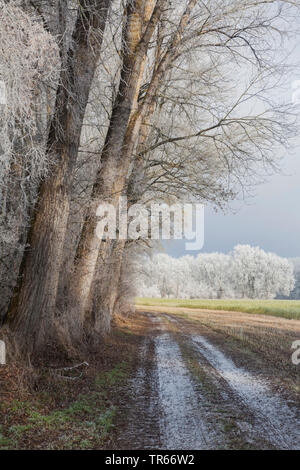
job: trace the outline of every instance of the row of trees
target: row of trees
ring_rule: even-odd
[[[229,298],[270,299],[274,298],[279,294],[283,296],[289,296],[295,285],[294,270],[291,262],[272,253],[266,253],[260,248],[247,245],[237,245],[231,253],[227,255],[219,253],[205,254],[200,254],[195,258],[191,256],[187,256],[177,259],[164,254],[157,254],[150,260],[145,261],[139,277],[138,296],[145,297],[196,298],[209,298],[214,299]]]
[[[252,184],[263,171],[276,166],[274,146],[285,146],[296,131],[292,104],[283,104],[271,90],[279,88],[288,66],[278,54],[298,12],[297,1],[259,0],[0,0],[0,80],[6,91],[6,102],[0,105],[0,170],[1,174],[0,261],[1,316],[4,334],[13,335],[20,352],[31,355],[58,343],[75,345],[87,338],[94,340],[109,332],[112,313],[128,298],[131,260],[145,245],[142,239],[133,243],[113,240],[102,242],[96,235],[96,210],[100,204],[109,202],[117,206],[120,196],[125,195],[130,203],[207,201],[221,208],[242,189]]]

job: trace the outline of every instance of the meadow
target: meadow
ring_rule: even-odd
[[[228,299],[213,300],[209,299],[169,299],[147,298],[136,298],[136,306],[146,306],[175,307],[196,309],[232,311],[248,313],[268,315],[290,319],[295,319],[300,320],[300,300],[270,300]]]

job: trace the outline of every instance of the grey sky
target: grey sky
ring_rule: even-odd
[[[300,130],[299,128],[299,136],[295,143],[292,154],[287,152],[283,157],[281,165],[281,173],[269,177],[266,182],[253,190],[253,196],[245,201],[237,201],[233,204],[234,212],[228,211],[225,215],[221,213],[215,213],[212,208],[206,206],[205,217],[205,245],[201,252],[229,252],[236,244],[248,244],[260,247],[267,251],[271,251],[285,257],[300,257]],[[188,254],[196,255],[196,252],[185,253],[185,243],[171,241],[164,244],[167,253],[176,257]],[[286,49],[290,49],[290,59],[292,63],[299,64],[300,54],[300,47],[299,38],[293,37]],[[299,69],[294,76],[286,77],[286,93],[289,102],[293,94],[292,86],[293,82],[300,79]]]
[[[248,244],[261,247],[265,250],[274,252],[282,256],[291,257],[300,256],[300,210],[299,206],[300,198],[300,147],[293,155],[286,156],[282,163],[282,173],[271,176],[267,182],[257,187],[252,198],[234,203],[234,211],[227,212],[225,215],[221,213],[215,213],[210,207],[206,207],[205,214],[205,244],[202,252],[228,252],[237,244]],[[186,254],[184,242],[165,242],[165,249],[169,254],[177,257]]]

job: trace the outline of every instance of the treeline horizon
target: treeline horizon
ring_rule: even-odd
[[[249,245],[237,245],[229,254],[219,253],[200,253],[196,256],[187,255],[176,258],[163,253],[158,253],[149,259],[145,258],[142,266],[139,270],[139,278],[137,290],[137,297],[143,297],[185,299],[259,299],[292,298],[298,293],[299,285],[299,266],[294,266],[291,260]]]

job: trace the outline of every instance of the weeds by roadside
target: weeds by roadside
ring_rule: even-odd
[[[31,390],[27,389],[6,387],[7,394],[1,395],[0,414],[0,450],[26,449],[100,449],[107,446],[114,433],[118,394],[128,379],[134,367],[134,358],[139,342],[139,336],[130,330],[131,325],[130,320],[122,320],[114,329],[112,336],[102,344],[101,349],[94,358],[89,358],[90,366],[82,376],[76,380],[55,376],[45,370],[35,370],[36,378]],[[10,366],[6,366],[0,370],[0,380],[5,380],[5,375],[9,375]]]

